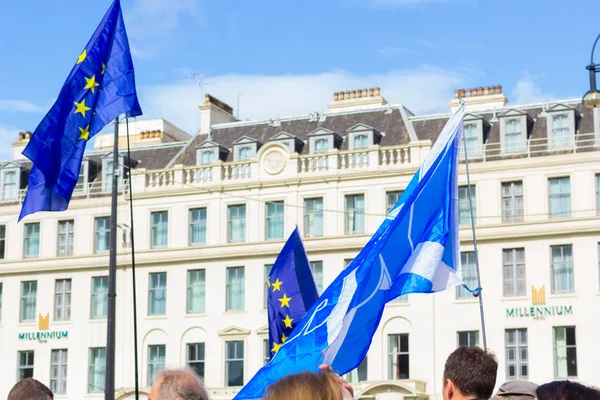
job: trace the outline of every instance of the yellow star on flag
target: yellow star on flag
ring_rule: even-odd
[[[283,343],[287,340],[287,336],[284,335],[286,334],[282,334],[282,343]]]
[[[285,306],[289,308],[289,301],[292,299],[286,296],[288,295],[284,294],[285,295],[281,298],[277,300],[279,300],[281,304],[281,308],[283,308]]]
[[[270,288],[271,286],[271,284],[269,280],[267,280],[267,287]]]
[[[280,348],[282,345],[283,344],[274,343],[273,345],[273,349],[272,347],[271,352],[277,353]]]
[[[286,318],[283,320],[282,320],[287,328],[292,328],[292,323],[293,319],[290,318],[289,315],[286,315]]]
[[[84,128],[79,127],[80,133],[79,139],[89,140],[89,125]]]
[[[280,286],[284,283],[280,281],[279,281],[278,277],[276,280],[277,281],[272,284],[273,288],[273,292],[278,291],[280,291]]]
[[[81,99],[83,100],[79,103],[75,102],[73,103],[76,105],[76,109],[74,113],[81,113],[84,118],[85,116],[85,112],[91,109],[85,105],[85,99]]]
[[[95,93],[95,87],[99,86],[99,82],[98,84],[95,80],[95,75],[94,75],[90,78],[84,77],[86,81],[86,85],[85,85],[84,89],[89,89],[93,92],[91,93]]]
[[[101,74],[104,74],[105,72],[106,66],[103,62],[102,65],[102,69]]]
[[[78,58],[77,63],[78,64],[82,63],[86,58],[87,56],[87,52],[85,48]]]

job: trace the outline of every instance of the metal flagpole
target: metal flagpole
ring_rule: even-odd
[[[134,370],[135,376],[134,380],[135,384],[135,399],[139,400],[139,382],[138,359],[138,343],[137,320],[137,298],[136,281],[135,258],[134,229],[133,203],[132,199],[131,168],[130,141],[129,134],[128,117],[126,117],[127,147],[129,175],[128,173],[129,190],[130,222],[130,233],[132,265],[133,305],[134,356]]]
[[[110,245],[109,266],[108,289],[108,308],[107,329],[105,391],[105,400],[114,400],[115,355],[115,330],[116,326],[115,322],[116,312],[116,256],[117,234],[117,207],[118,185],[118,129],[119,123],[118,116],[115,120],[112,174],[111,216],[110,217]]]
[[[478,284],[478,288],[473,292],[473,296],[478,297],[479,301],[480,314],[482,330],[483,347],[487,352],[487,345],[485,324],[484,315],[483,302],[481,290],[481,284],[480,271],[478,259],[478,255],[476,235],[475,231],[473,210],[471,192],[470,178],[468,165],[467,146],[466,142],[463,137],[464,150],[467,181],[467,187],[469,203],[470,217],[474,247],[474,251]]]

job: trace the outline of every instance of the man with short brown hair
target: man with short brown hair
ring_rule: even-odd
[[[467,347],[461,346],[448,356],[445,366],[443,380],[443,390],[442,392],[444,400],[465,400],[488,399],[492,396],[496,381],[498,364],[494,355],[478,347]]]
[[[27,378],[16,383],[8,394],[7,400],[54,400],[54,395],[50,389],[42,383],[35,379],[31,378]]]
[[[207,393],[202,380],[193,370],[186,368],[185,369],[165,370],[160,373],[151,389],[148,398],[150,400],[209,400]]]

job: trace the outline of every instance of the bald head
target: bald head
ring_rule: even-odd
[[[179,370],[166,370],[161,373],[153,386],[149,395],[149,400],[209,400],[207,392],[201,379],[195,372],[189,369],[181,369]]]

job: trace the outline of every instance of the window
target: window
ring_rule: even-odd
[[[555,246],[551,246],[551,259],[552,281],[552,293],[574,293],[573,261],[572,252],[572,245],[559,245]]]
[[[0,321],[1,323],[2,306],[2,300],[3,288],[3,284],[4,283],[0,282]]]
[[[229,242],[241,242],[245,241],[246,231],[246,205],[229,205],[228,208],[228,236]]]
[[[512,119],[506,120],[505,124],[504,147],[504,152],[507,153],[519,152],[524,151],[525,143],[523,135],[521,128],[521,119],[519,118],[517,119]]]
[[[353,148],[354,150],[363,149],[367,148],[369,146],[368,139],[368,135],[364,134],[359,134],[361,135],[357,135],[353,136]]]
[[[463,129],[463,139],[466,143],[468,157],[478,157],[482,155],[482,146],[480,145],[479,134],[477,124],[473,123],[465,123]],[[464,158],[464,144],[461,143],[460,152],[461,157]]]
[[[2,193],[1,200],[16,200],[18,191],[17,184],[17,171],[4,171],[3,175],[2,186]]]
[[[388,378],[392,380],[401,379],[409,379],[409,334],[393,334],[388,335],[389,349],[389,371]]]
[[[510,182],[502,183],[502,221],[507,223],[518,222],[523,222],[523,186],[521,181],[516,181],[514,182]]]
[[[18,354],[18,378],[17,376],[18,381],[29,378],[33,378],[34,368],[34,350],[28,351],[19,351]]]
[[[106,318],[108,309],[108,276],[102,276],[100,277],[93,277],[92,280],[91,308],[91,319],[102,318]]]
[[[205,269],[200,269],[198,270],[192,270],[188,271],[187,305],[187,313],[204,313],[205,311],[206,294],[205,289]]]
[[[207,211],[206,208],[198,208],[189,210],[189,241],[190,245],[206,244],[207,215]]]
[[[25,231],[24,244],[24,258],[35,258],[39,257],[40,230],[40,223],[26,223],[24,226]]]
[[[357,383],[369,380],[367,372],[368,368],[368,363],[367,356],[361,361],[358,367],[350,372],[347,376],[347,380],[352,383]]]
[[[470,347],[479,345],[479,331],[465,331],[461,332],[457,332],[457,336],[458,346],[466,346]]]
[[[20,316],[20,322],[31,321],[35,321],[36,313],[37,284],[37,281],[22,281],[21,284],[21,293]]]
[[[328,147],[328,139],[324,138],[322,139],[316,139],[314,142],[315,146],[314,153],[325,153],[329,150]]]
[[[166,272],[161,272],[159,273],[150,273],[149,276],[150,285],[149,286],[149,315],[166,315],[166,285],[167,277]]]
[[[549,149],[561,149],[568,148],[571,142],[569,133],[569,119],[567,114],[552,115],[552,129],[551,136],[549,139]]]
[[[265,204],[266,210],[266,239],[280,239],[284,238],[284,201],[278,201],[276,202],[269,202]]]
[[[148,345],[148,365],[147,386],[151,386],[154,384],[157,372],[165,368],[165,363],[166,345]]]
[[[577,363],[576,340],[576,335],[575,326],[569,327],[554,327],[554,344],[555,366],[555,377],[559,378],[576,377],[577,375]]]
[[[110,241],[109,237],[110,231],[110,217],[96,217],[95,220],[95,252],[100,253],[109,251],[109,245]]]
[[[98,347],[96,348],[90,348],[89,351],[88,385],[88,392],[92,393],[95,392],[103,392],[105,385],[106,352],[106,347]]]
[[[243,146],[245,147],[239,147],[238,150],[238,160],[236,161],[245,161],[250,159],[252,155],[252,148],[248,146]]]
[[[68,220],[66,221],[59,221],[58,224],[57,252],[57,256],[69,256],[73,255],[74,228],[74,220]]]
[[[6,232],[6,228],[4,225],[0,225],[0,260],[4,259],[5,257],[5,250]]]
[[[460,186],[458,190],[459,198],[458,206],[459,218],[459,225],[466,225],[470,226],[471,222],[470,205],[467,186]],[[472,208],[473,214],[473,221],[476,222],[476,187],[473,185],[471,185]]]
[[[269,346],[269,341],[268,339],[264,339],[263,342],[263,365],[265,365],[270,362],[271,356],[271,352]]]
[[[476,267],[475,254],[474,252],[461,252],[461,264],[464,283],[470,288],[472,289],[476,288],[478,283]],[[457,286],[456,291],[456,299],[464,299],[473,298],[472,294],[462,286]]]
[[[244,382],[244,341],[226,341],[226,369],[225,373],[226,377],[226,386],[243,386]]]
[[[305,199],[304,204],[305,237],[319,236],[323,236],[323,198],[313,198],[311,199]]]
[[[51,361],[50,384],[50,388],[54,394],[66,394],[67,378],[67,363],[68,353],[67,349],[60,349],[56,350],[51,350]]]
[[[524,296],[526,295],[526,274],[524,248],[518,248],[514,249],[503,249],[503,294],[505,297]]]
[[[345,196],[345,213],[346,217],[345,226],[345,233],[347,234],[364,233],[364,195],[360,195],[349,195]]]
[[[83,159],[79,172],[78,179],[74,188],[73,193],[76,194],[82,194],[87,192],[88,187],[87,183],[88,180],[89,162]]]
[[[398,201],[402,195],[404,191],[391,191],[386,193],[387,204],[386,209],[386,214],[389,214]]]
[[[102,189],[104,192],[108,191],[112,191],[113,181],[115,175],[113,172],[113,162],[112,155],[110,155],[110,159],[104,159],[102,167],[103,172],[103,176]],[[119,157],[118,164],[118,169],[117,174],[118,184],[117,189],[120,190],[122,189],[123,179],[119,179],[119,177],[125,178],[123,169],[124,159],[121,157]]]
[[[345,259],[344,262],[344,269],[348,267],[353,260],[354,259]]]
[[[323,292],[323,262],[321,261],[312,261],[314,262],[310,262],[310,266],[313,276],[315,284],[317,288],[317,291],[319,295]]]
[[[244,310],[244,267],[229,267],[227,270],[227,274],[226,293],[227,299],[226,310]]]
[[[71,279],[57,279],[55,282],[54,314],[54,321],[66,321],[70,320],[71,302]]]
[[[192,343],[187,345],[187,363],[188,367],[192,369],[202,378],[204,378],[205,372],[205,343]]]
[[[269,282],[269,277],[273,264],[266,264],[264,267],[264,279],[265,283],[264,290],[264,306],[265,310],[267,308],[268,298],[269,288],[270,286],[268,280]]]
[[[206,151],[201,151],[200,156],[200,165],[205,165],[210,164],[215,161],[215,157],[216,153],[214,150],[204,150]]]
[[[151,215],[151,242],[152,248],[160,248],[168,246],[168,211],[161,211],[159,212],[152,212]]]
[[[596,194],[596,215],[600,216],[600,174],[596,174],[595,176],[596,180],[596,186],[595,190]]]
[[[511,380],[522,379],[527,380],[529,376],[528,361],[528,346],[527,329],[507,329],[505,333],[506,379]]]
[[[549,213],[551,219],[558,218],[569,218],[571,215],[570,177],[562,177],[560,178],[551,178],[548,180],[549,184]]]

